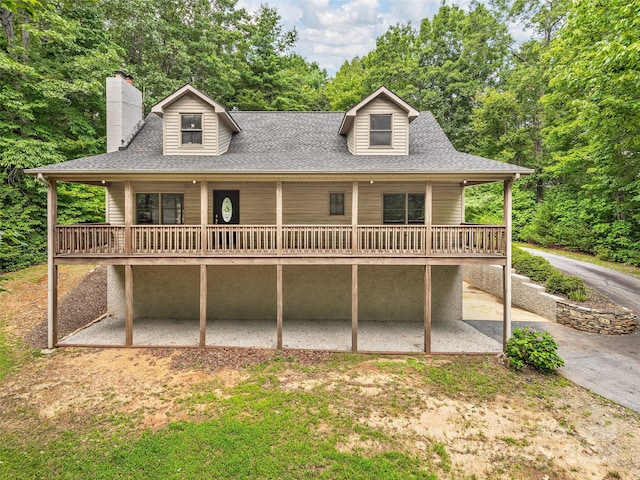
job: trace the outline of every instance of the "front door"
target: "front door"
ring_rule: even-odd
[[[213,193],[214,208],[213,213],[214,213],[213,224],[239,224],[240,217],[239,202],[239,190],[214,190]]]

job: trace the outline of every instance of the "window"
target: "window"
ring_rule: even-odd
[[[184,194],[164,193],[160,194],[156,193],[138,193],[136,196],[136,224],[184,224]]]
[[[425,194],[406,194],[383,194],[383,224],[424,224],[425,218]]]
[[[345,215],[345,207],[344,200],[345,202],[345,197],[344,193],[330,193],[330,215]]]
[[[181,114],[181,144],[186,145],[202,145],[202,114]]]
[[[392,114],[370,114],[370,146],[392,146]]]

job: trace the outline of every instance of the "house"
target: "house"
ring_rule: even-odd
[[[107,153],[28,170],[48,184],[49,312],[49,347],[57,346],[57,267],[64,264],[108,264],[108,309],[112,316],[123,319],[125,346],[135,345],[134,324],[142,319],[169,318],[199,322],[197,345],[208,346],[207,324],[217,319],[269,319],[275,326],[274,346],[281,348],[288,318],[321,322],[343,318],[351,321],[351,350],[358,350],[359,321],[418,321],[423,327],[424,352],[431,352],[431,321],[452,322],[462,319],[462,266],[466,264],[492,264],[511,269],[511,192],[513,181],[532,170],[456,151],[430,112],[419,112],[388,89],[381,87],[346,112],[232,112],[188,84],[155,105],[143,121],[142,96],[125,74],[107,79]],[[57,225],[57,183],[78,182],[106,188],[106,225]],[[504,183],[504,225],[472,225],[464,223],[464,189],[489,182]],[[510,275],[504,275],[504,339],[510,335]]]

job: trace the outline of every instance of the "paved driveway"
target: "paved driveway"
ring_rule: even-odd
[[[559,373],[573,382],[630,409],[640,412],[640,335],[637,331],[632,334],[621,336],[610,336],[578,331],[566,326],[541,319],[539,322],[512,322],[512,328],[530,327],[537,331],[548,331],[559,345],[558,352],[565,362],[565,367],[558,369]],[[502,336],[502,323],[498,321],[465,320],[469,325],[500,342]]]
[[[581,277],[590,286],[603,294],[618,304],[631,310],[638,315],[640,312],[640,279],[600,266],[550,253],[544,252],[535,249],[523,248],[530,253],[545,258],[555,267],[565,273]]]
[[[640,412],[640,333],[637,329],[632,335],[612,336],[578,331],[566,326],[544,320],[534,321],[521,319],[514,316],[512,328],[529,327],[552,334],[559,346],[558,352],[565,361],[565,367],[558,370],[561,374],[575,383],[633,410]],[[564,272],[584,278],[586,283],[621,305],[632,310],[637,314],[640,312],[640,280],[603,267],[532,249],[526,249],[531,253],[547,258],[554,266]],[[502,337],[502,322],[477,321],[474,317],[465,316],[465,321],[487,335],[499,341]],[[501,315],[501,305],[496,301],[496,315]]]

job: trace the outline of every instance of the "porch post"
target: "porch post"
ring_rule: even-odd
[[[129,264],[125,266],[125,347],[131,347],[133,343],[133,266]]]
[[[207,306],[207,266],[203,264],[204,265],[200,265],[200,298],[199,321],[200,330],[199,343],[200,347],[206,347],[206,328]]]
[[[56,245],[56,240],[55,229],[57,222],[57,184],[55,180],[51,180],[48,184],[47,195],[47,234],[48,238],[47,242],[48,256],[48,348],[53,349],[57,343],[58,335],[58,268],[55,263]]]
[[[357,232],[358,224],[359,195],[359,185],[357,180],[352,183],[352,218],[351,222],[352,226],[352,252],[354,256],[358,254],[358,230]]]
[[[205,257],[207,252],[208,246],[207,229],[208,219],[208,181],[202,181],[200,185],[201,186],[200,191],[201,221],[201,255]]]
[[[431,265],[425,265],[424,294],[424,350],[425,354],[431,354],[431,336],[432,312],[431,308],[432,276]]]
[[[131,181],[125,181],[125,252],[126,256],[131,256],[132,252],[132,233],[131,229],[133,213],[133,197],[132,190]]]
[[[282,256],[283,241],[282,234],[283,212],[283,188],[282,181],[276,181],[276,232],[277,236],[276,238],[277,254]]]
[[[283,328],[283,267],[281,263],[276,266],[277,276],[277,292],[276,290],[277,298],[277,349],[282,349],[283,345],[283,336],[282,332]]]
[[[426,256],[430,256],[432,251],[432,219],[433,215],[432,196],[433,198],[432,189],[432,183],[428,180],[425,184],[425,223],[427,232],[425,242],[426,242],[425,249]]]
[[[506,347],[506,344],[511,336],[511,314],[512,292],[512,280],[511,276],[512,262],[512,193],[513,179],[504,180],[504,215],[505,237],[505,248],[506,262],[503,268],[503,351]]]
[[[357,352],[358,348],[357,342],[358,330],[358,265],[353,263],[352,268],[352,349],[351,347],[352,352]]]

